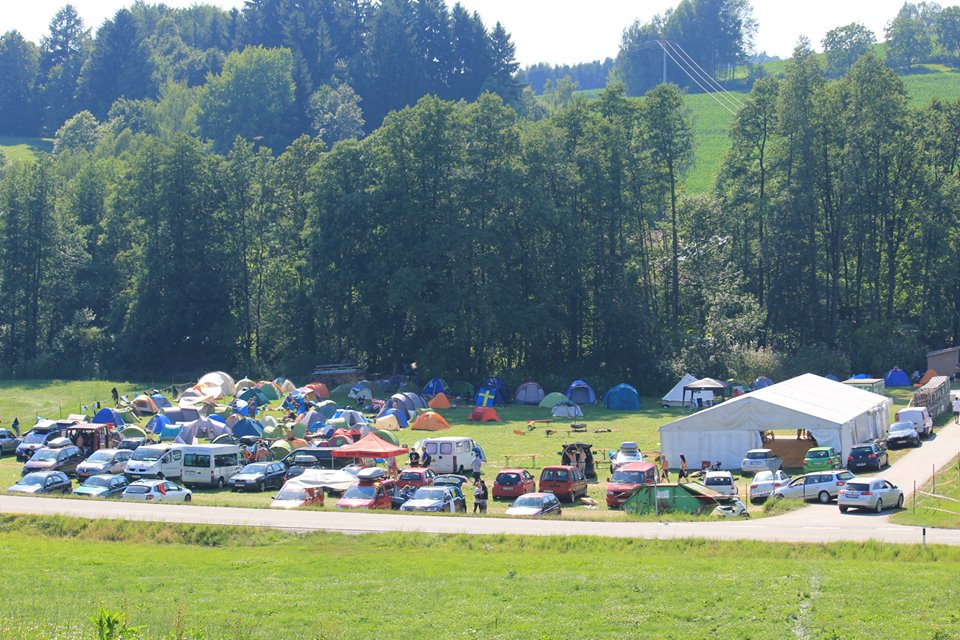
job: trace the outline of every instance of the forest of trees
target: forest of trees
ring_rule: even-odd
[[[723,377],[761,373],[883,371],[895,364],[913,366],[927,349],[960,338],[960,177],[960,104],[939,102],[911,111],[900,78],[874,56],[863,57],[840,79],[828,80],[818,58],[802,42],[782,79],[762,79],[736,117],[729,154],[712,196],[685,196],[679,186],[692,154],[690,126],[678,87],[665,84],[634,100],[616,83],[594,100],[575,98],[538,118],[521,117],[492,92],[471,103],[428,97],[392,114],[365,139],[340,141],[331,148],[318,138],[301,137],[277,156],[239,136],[223,151],[177,129],[139,130],[121,113],[102,121],[86,112],[61,128],[53,155],[3,166],[0,175],[0,351],[6,374],[83,375],[228,370],[305,370],[317,361],[350,359],[385,371],[415,360],[424,371],[475,378],[492,371],[559,381],[577,373],[600,383],[624,378],[653,386],[672,368]]]

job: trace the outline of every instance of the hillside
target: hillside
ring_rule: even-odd
[[[0,136],[0,150],[8,160],[12,161],[17,160],[23,160],[31,157],[36,152],[50,152],[53,148],[53,140],[44,138],[36,138],[5,136]]]

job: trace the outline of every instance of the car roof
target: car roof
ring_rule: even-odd
[[[750,453],[764,452],[765,453],[773,453],[772,449],[766,448],[759,448],[755,449],[752,449],[747,451],[748,455]]]
[[[648,462],[632,462],[621,466],[616,470],[621,471],[645,471],[651,468],[656,468],[655,464]]]
[[[407,467],[400,470],[400,473],[411,472],[424,473],[429,469],[424,467]]]
[[[164,483],[168,481],[167,479],[143,479],[135,481],[130,485],[148,486],[152,487]]]
[[[525,471],[529,471],[528,469],[520,468],[503,468],[499,470],[498,474],[503,473],[516,473],[521,474]]]
[[[571,465],[547,465],[541,470],[553,470],[562,469],[567,470],[578,469],[578,467]]]
[[[893,429],[895,426],[900,425],[907,425],[912,428],[914,427],[914,423],[911,421],[903,420],[899,420],[901,421],[897,421],[890,425],[890,429]]]
[[[34,476],[44,476],[44,477],[52,475],[66,475],[62,471],[56,470],[41,470],[39,471],[31,472],[22,477],[33,475]]]
[[[819,446],[817,447],[813,447],[808,450],[808,452],[813,451],[828,451],[834,448],[832,447],[823,446]]]
[[[531,497],[541,499],[548,497],[555,497],[555,494],[543,492],[531,492],[519,497],[522,498],[527,498]]]
[[[730,476],[733,474],[729,471],[725,471],[721,470],[722,471],[708,471],[705,476],[706,477]]]
[[[625,441],[620,444],[620,449],[638,449],[639,447],[637,442],[631,441]]]

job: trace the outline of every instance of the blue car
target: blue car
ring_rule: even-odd
[[[124,474],[98,474],[88,477],[84,483],[73,491],[73,495],[104,498],[120,495],[125,490],[129,483]]]

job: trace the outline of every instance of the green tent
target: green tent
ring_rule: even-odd
[[[328,419],[332,417],[336,412],[338,408],[337,404],[331,400],[326,400],[316,405],[315,410],[321,413],[324,417]]]
[[[126,423],[137,423],[140,418],[136,415],[131,407],[127,407],[119,408],[114,409]]]
[[[265,382],[259,387],[259,391],[269,399],[275,401],[281,399],[283,396],[283,392],[277,384],[272,382]]]
[[[378,437],[396,446],[400,445],[399,439],[397,437],[393,432],[385,430],[376,430],[372,432]]]
[[[267,440],[276,440],[285,438],[288,434],[288,430],[286,426],[278,425],[273,426],[266,426],[263,431],[263,438]]]
[[[291,428],[291,430],[295,437],[299,439],[304,439],[306,432],[306,426],[302,423],[294,423]]]
[[[544,397],[539,404],[540,407],[551,408],[562,402],[566,402],[568,399],[564,394],[557,392],[552,392]]]
[[[147,436],[146,432],[141,428],[137,426],[127,426],[121,431],[121,435],[125,438],[146,438]]]
[[[275,460],[279,460],[291,453],[293,449],[290,443],[285,440],[278,440],[271,445],[270,450]]]
[[[259,388],[249,388],[236,397],[249,403],[251,399],[255,399],[258,407],[266,407],[269,403],[269,399]]]
[[[451,394],[458,397],[466,397],[473,398],[475,394],[474,386],[468,382],[458,380],[454,380],[449,386]]]

